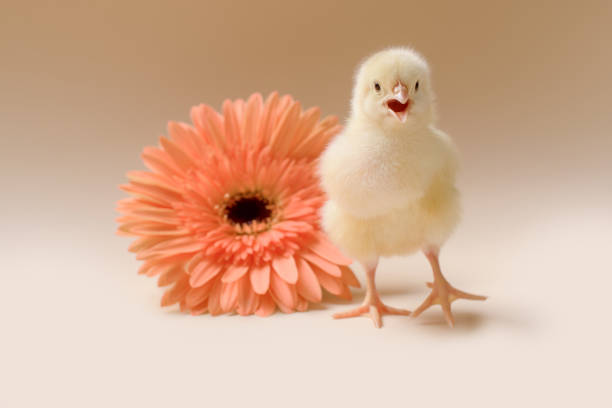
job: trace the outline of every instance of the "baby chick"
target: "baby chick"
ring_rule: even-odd
[[[367,59],[359,68],[356,76],[351,104],[351,113],[345,128],[330,144],[322,155],[319,168],[323,187],[329,198],[322,211],[323,226],[332,240],[365,267],[367,290],[363,305],[351,311],[335,314],[336,319],[368,314],[377,328],[382,326],[381,314],[409,315],[410,311],[389,307],[380,300],[375,284],[375,273],[380,256],[400,255],[422,251],[428,259],[433,271],[433,282],[427,285],[433,290],[426,299],[411,315],[416,317],[433,304],[441,304],[447,322],[452,327],[454,323],[450,305],[456,298],[483,300],[487,298],[460,291],[451,286],[442,274],[438,258],[440,249],[459,221],[460,212],[459,195],[455,185],[455,175],[457,168],[457,154],[451,138],[434,126],[434,101],[428,65],[421,55],[408,48],[390,48],[377,53]]]

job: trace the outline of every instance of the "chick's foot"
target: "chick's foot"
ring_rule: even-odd
[[[382,328],[382,315],[403,315],[407,316],[411,314],[410,310],[398,309],[386,305],[377,297],[371,300],[366,299],[360,307],[344,312],[337,313],[332,316],[336,319],[339,319],[362,316],[363,315],[368,315],[372,320],[376,328]]]
[[[482,301],[488,298],[485,296],[476,295],[461,291],[451,286],[444,278],[433,283],[429,282],[428,281],[427,286],[432,289],[431,293],[419,307],[412,313],[412,317],[414,318],[418,317],[421,313],[433,305],[440,305],[444,313],[445,319],[450,327],[454,327],[454,319],[451,310],[451,303],[457,299],[480,300]]]
[[[487,300],[486,296],[475,295],[461,291],[451,286],[442,274],[438,258],[439,254],[439,248],[435,247],[424,251],[424,253],[431,265],[433,273],[434,282],[426,285],[432,289],[430,294],[420,306],[412,313],[412,317],[416,318],[424,311],[433,305],[438,304],[442,307],[446,321],[450,327],[454,327],[454,319],[451,310],[451,303],[457,299],[480,300]]]

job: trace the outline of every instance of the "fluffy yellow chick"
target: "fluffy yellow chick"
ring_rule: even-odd
[[[438,259],[440,248],[453,231],[460,218],[459,194],[455,186],[455,175],[457,168],[457,154],[451,139],[434,126],[434,101],[428,65],[421,55],[408,48],[390,48],[374,54],[361,65],[356,76],[351,105],[351,113],[345,128],[330,144],[322,155],[319,168],[323,186],[329,198],[323,209],[323,226],[332,240],[348,254],[363,264],[366,271],[367,292],[362,307],[333,316],[339,318],[369,315],[377,328],[382,326],[381,316],[385,314],[409,315],[410,311],[389,307],[380,300],[375,284],[375,274],[379,257],[407,254],[422,250],[433,268],[433,284],[427,284],[433,291],[412,314],[414,318],[432,305],[440,303],[449,326],[455,325],[449,304],[459,298],[481,300],[486,298],[460,291],[451,286],[442,275]]]

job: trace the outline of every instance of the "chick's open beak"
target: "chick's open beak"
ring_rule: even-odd
[[[393,115],[401,122],[405,122],[407,117],[411,102],[409,98],[409,90],[402,82],[398,82],[392,90],[394,94],[386,100],[386,104],[389,111]]]

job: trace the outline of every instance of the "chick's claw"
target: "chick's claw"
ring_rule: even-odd
[[[362,316],[363,315],[369,315],[377,329],[382,327],[382,315],[402,315],[407,316],[412,313],[408,310],[394,308],[386,305],[379,300],[373,302],[367,302],[355,309],[344,312],[337,313],[332,316],[336,319],[339,319]]]
[[[488,298],[485,296],[476,295],[461,291],[451,286],[447,281],[443,280],[443,281],[432,283],[428,281],[427,286],[432,289],[432,291],[422,304],[412,313],[412,317],[414,318],[418,317],[421,313],[433,305],[439,304],[442,308],[446,321],[450,327],[454,327],[454,319],[451,310],[451,303],[457,299],[478,300],[484,301]]]

